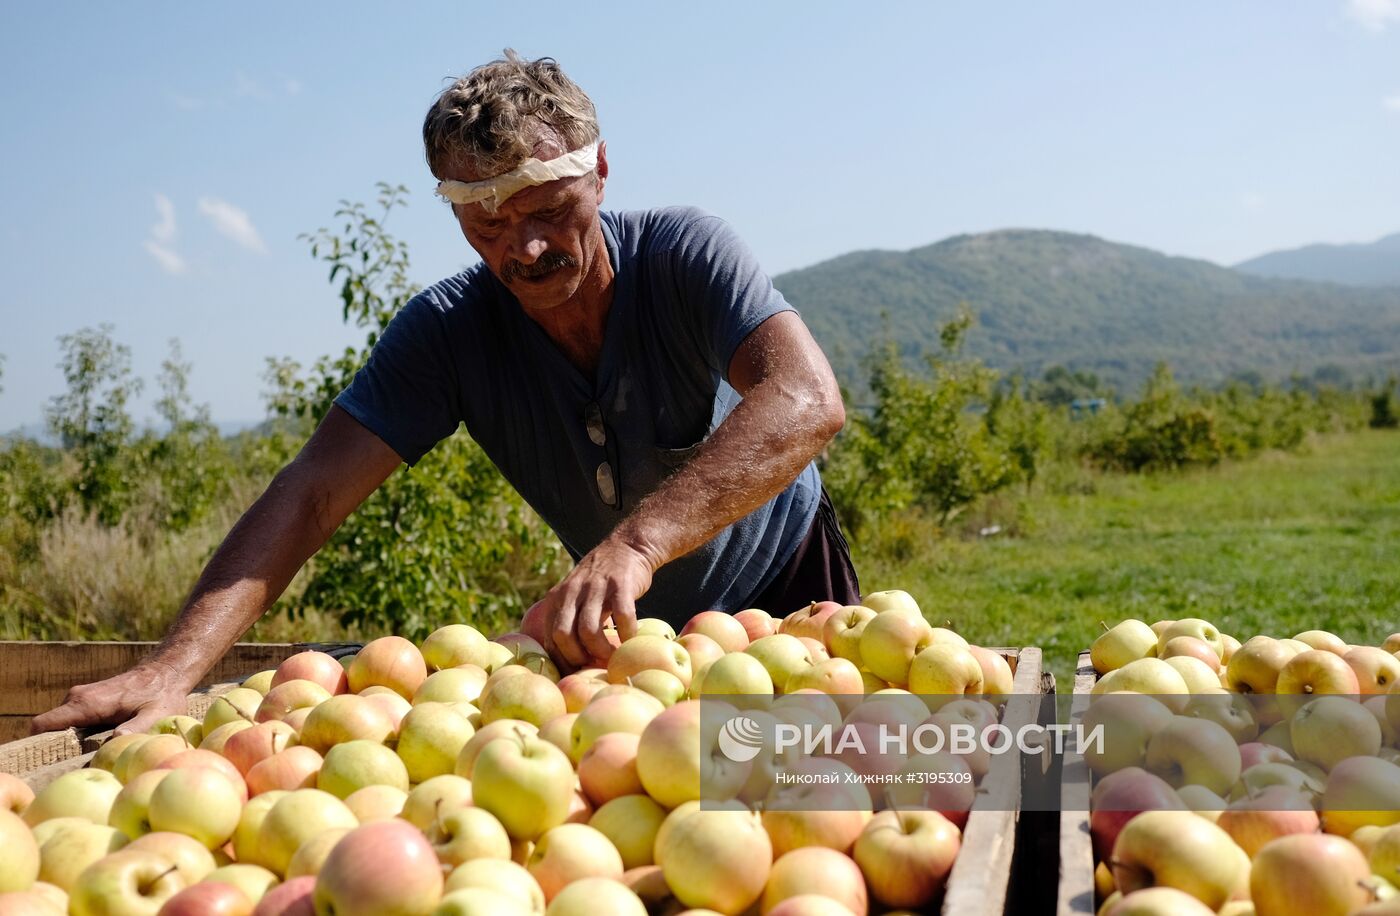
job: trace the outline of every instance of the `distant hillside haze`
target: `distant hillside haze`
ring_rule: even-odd
[[[965,303],[978,317],[968,339],[967,351],[995,367],[1037,376],[1054,364],[1095,372],[1122,393],[1133,393],[1159,360],[1168,361],[1182,380],[1209,383],[1248,371],[1276,379],[1336,364],[1357,375],[1380,374],[1400,368],[1400,289],[1364,289],[1301,281],[1263,278],[1208,263],[1066,232],[1018,229],[954,237],[913,251],[859,251],[774,277],[775,284],[800,311],[845,383],[860,387],[862,359],[870,344],[889,336],[908,357],[938,349],[938,328]]]
[[[1262,276],[1331,282],[1359,286],[1400,286],[1400,232],[1371,243],[1342,245],[1316,244],[1294,249],[1268,253],[1236,265],[1237,270]]]

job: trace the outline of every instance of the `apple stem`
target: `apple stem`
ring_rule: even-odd
[[[142,894],[145,894],[159,882],[172,873],[178,871],[178,866],[172,864],[168,869],[146,883],[140,888]]]
[[[1110,629],[1104,620],[1099,621],[1101,627],[1105,632]]]

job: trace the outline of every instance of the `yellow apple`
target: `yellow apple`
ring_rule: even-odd
[[[371,686],[386,686],[406,699],[410,699],[429,675],[423,655],[413,643],[399,636],[386,636],[371,641],[364,646],[351,662],[347,673],[351,692],[358,693]]]
[[[871,609],[879,613],[887,611],[894,611],[907,613],[922,620],[923,616],[921,609],[913,597],[907,592],[900,590],[886,590],[867,594],[861,601],[860,605]]]
[[[496,891],[515,899],[524,906],[527,912],[538,915],[544,913],[546,904],[543,892],[538,883],[525,867],[512,861],[503,861],[492,859],[478,859],[465,862],[453,869],[446,881],[444,890],[448,893],[471,888],[481,888]]]
[[[4,856],[0,858],[0,893],[27,891],[40,874],[41,856],[39,847],[25,822],[8,810],[0,810],[0,850],[4,850]]]
[[[1156,658],[1145,658],[1131,662],[1099,679],[1091,691],[1094,696],[1121,691],[1153,695],[1174,712],[1181,713],[1189,699],[1189,690],[1181,674],[1169,663]]]
[[[596,810],[587,823],[606,837],[616,848],[621,856],[624,869],[653,864],[653,845],[658,831],[668,811],[647,795],[637,794],[618,797],[608,801]]]
[[[865,625],[865,629],[860,638],[860,653],[864,666],[876,676],[892,685],[901,686],[907,683],[910,665],[917,654],[932,644],[933,639],[930,626],[922,617],[896,610],[879,613]]]
[[[563,823],[568,815],[575,779],[569,757],[553,745],[519,728],[512,736],[491,742],[481,749],[472,770],[473,803],[496,816],[515,840],[535,840],[548,830]]]
[[[1144,622],[1136,619],[1128,619],[1106,630],[1095,639],[1090,648],[1091,661],[1097,673],[1103,675],[1139,659],[1153,657],[1157,654],[1158,634]]]
[[[757,814],[746,811],[724,810],[695,810],[679,821],[657,841],[656,857],[676,898],[689,907],[711,909],[724,914],[739,914],[758,900],[770,875],[772,863],[772,846]]]
[[[345,803],[329,793],[316,789],[301,789],[289,793],[277,800],[263,818],[258,831],[257,846],[261,863],[276,873],[284,874],[293,855],[303,843],[325,830],[340,827],[353,828],[358,826],[358,821]]]
[[[866,877],[872,895],[883,904],[893,907],[921,908],[933,900],[943,886],[961,846],[959,830],[939,812],[924,810],[884,810],[873,816],[854,844],[853,858]]]
[[[1334,634],[1324,630],[1310,630],[1297,634],[1293,639],[1306,644],[1314,649],[1330,652],[1340,657],[1346,654],[1349,648],[1346,642]]]
[[[1352,698],[1336,696],[1324,696],[1310,701],[1299,709],[1290,720],[1289,732],[1296,757],[1329,770],[1345,758],[1356,756],[1375,756],[1381,747],[1381,728],[1368,710]]]
[[[421,653],[428,670],[435,672],[446,669],[451,669],[461,665],[475,663],[480,650],[487,642],[486,637],[475,628],[464,624],[450,624],[433,631],[421,644]]]
[[[1261,916],[1347,916],[1369,902],[1371,897],[1365,883],[1371,874],[1367,861],[1357,848],[1343,838],[1322,834],[1285,836],[1264,845],[1254,857],[1250,880],[1250,894]]]
[[[1226,668],[1229,688],[1241,693],[1273,694],[1280,674],[1287,661],[1297,653],[1280,641],[1264,636],[1255,636],[1244,643],[1231,657]]]
[[[790,851],[775,860],[762,897],[763,912],[770,912],[784,901],[805,894],[812,894],[828,898],[843,906],[851,913],[865,913],[868,907],[866,880],[860,868],[851,858],[834,850],[818,846],[809,846]]]
[[[648,910],[637,894],[618,879],[595,877],[585,877],[574,881],[560,891],[549,905],[547,916],[593,916],[598,913],[616,914],[616,916],[646,916]]]
[[[164,902],[184,888],[189,883],[184,874],[171,866],[170,861],[152,851],[125,849],[107,856],[85,869],[77,879],[69,900],[69,912],[74,916],[108,916],[112,914],[148,914],[158,912]]]
[[[1400,658],[1379,648],[1371,647],[1355,647],[1346,653],[1344,659],[1356,673],[1361,693],[1367,695],[1387,694],[1396,683],[1400,683]]]
[[[539,884],[547,901],[552,901],[565,886],[576,880],[590,877],[620,879],[624,870],[621,856],[608,837],[596,829],[585,824],[566,823],[547,830],[539,839],[526,864],[526,868]]]
[[[108,824],[113,803],[123,786],[114,775],[108,771],[86,768],[65,773],[39,791],[24,812],[23,821],[32,826],[57,817],[82,817],[96,824]],[[159,738],[173,738],[177,741],[182,740],[171,736],[159,736]]]

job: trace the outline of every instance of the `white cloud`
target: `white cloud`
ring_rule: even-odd
[[[143,247],[156,261],[163,270],[169,274],[176,275],[184,273],[186,269],[186,265],[184,261],[177,253],[153,240],[149,239],[143,242]]]
[[[1383,107],[1392,112],[1400,113],[1400,92],[1385,98],[1382,102]]]
[[[235,96],[240,97],[248,97],[261,100],[267,99],[268,94],[260,83],[240,70],[235,73]]]
[[[199,199],[198,206],[201,213],[206,216],[217,231],[244,247],[260,253],[266,253],[267,248],[246,211],[226,201],[216,198],[203,197]]]
[[[151,227],[151,235],[156,242],[167,243],[174,239],[176,232],[176,223],[173,203],[164,194],[159,193],[155,194],[155,205],[160,218],[158,222]]]
[[[1358,22],[1365,28],[1372,31],[1383,31],[1390,25],[1400,23],[1400,0],[1347,0],[1346,11],[1348,16]]]
[[[149,238],[143,242],[143,247],[166,273],[177,275],[185,272],[187,265],[171,245],[177,233],[177,229],[174,205],[165,194],[157,192],[154,197],[155,207],[159,218],[157,222],[151,226]]]
[[[168,92],[167,95],[170,101],[176,108],[187,111],[191,111],[200,109],[204,107],[204,100],[174,92]]]

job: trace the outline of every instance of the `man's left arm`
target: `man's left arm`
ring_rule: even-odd
[[[643,502],[527,615],[525,629],[558,658],[576,667],[609,656],[612,650],[603,632],[603,622],[610,617],[623,640],[632,634],[636,620],[635,601],[648,590],[655,570],[692,551],[784,490],[844,425],[845,414],[839,388],[825,356],[795,311],[782,311],[767,318],[736,348],[727,373],[730,382],[744,397],[690,459]]]

